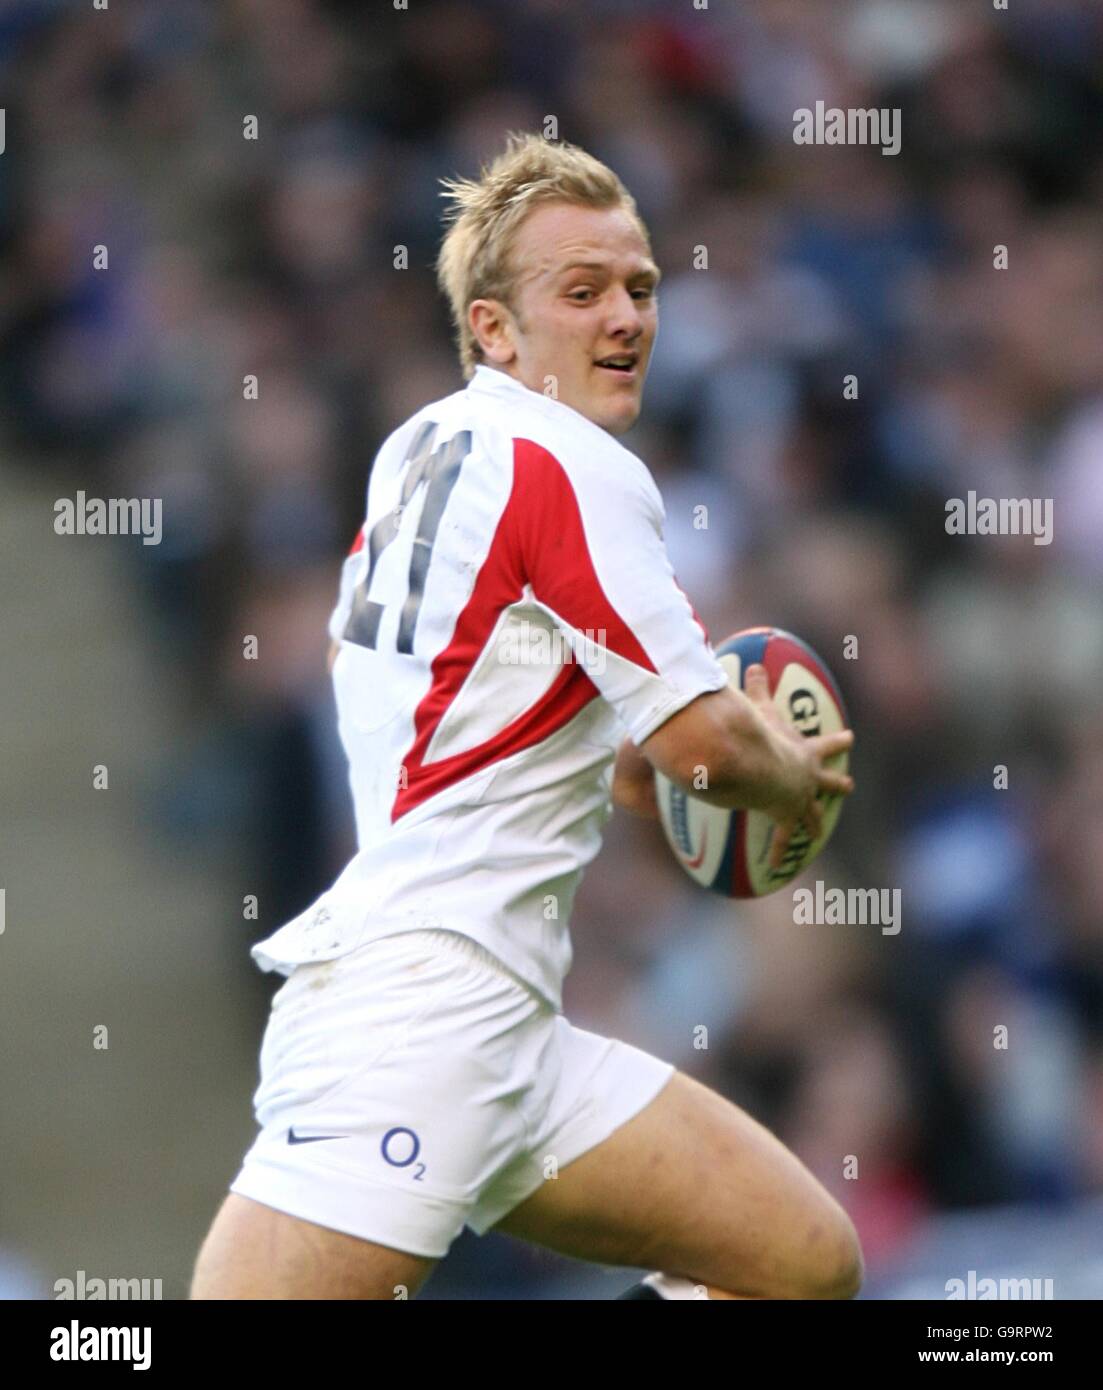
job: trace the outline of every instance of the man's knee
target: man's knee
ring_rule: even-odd
[[[851,1299],[859,1292],[864,1278],[864,1264],[859,1238],[851,1220],[839,1207],[827,1221],[817,1226],[817,1239],[810,1241],[809,1257],[801,1273],[801,1290],[795,1297],[817,1299]]]
[[[755,1273],[743,1268],[731,1283],[713,1287],[715,1296],[743,1298],[809,1300],[841,1300],[856,1297],[864,1278],[864,1263],[859,1240],[852,1222],[840,1207],[821,1212],[804,1225],[790,1231],[783,1247],[764,1251]]]

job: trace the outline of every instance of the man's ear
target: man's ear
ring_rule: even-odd
[[[516,356],[513,329],[514,319],[507,306],[500,301],[491,299],[480,299],[472,302],[468,310],[469,326],[487,361],[502,366],[508,365]]]

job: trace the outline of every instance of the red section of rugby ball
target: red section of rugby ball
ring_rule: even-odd
[[[786,666],[796,664],[809,671],[817,677],[833,697],[843,721],[843,726],[847,727],[846,711],[837,685],[831,673],[808,647],[784,634],[774,632],[767,643],[762,663],[768,673],[771,697],[775,692]]]
[[[735,816],[730,827],[732,842],[732,866],[730,895],[737,898],[749,898],[755,896],[750,880],[747,858],[747,817],[745,811],[739,811]]]

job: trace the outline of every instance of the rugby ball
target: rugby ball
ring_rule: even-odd
[[[656,791],[663,831],[678,862],[695,882],[721,895],[739,899],[765,896],[785,886],[820,854],[834,830],[844,801],[840,795],[827,798],[822,832],[814,841],[798,828],[781,865],[776,871],[767,862],[774,823],[762,811],[724,810],[685,792],[656,770]],[[732,687],[742,690],[745,670],[756,663],[765,666],[774,703],[783,718],[808,737],[841,731],[849,726],[844,702],[829,669],[810,647],[792,634],[772,627],[759,627],[737,632],[715,648],[717,658],[728,673]],[[848,772],[849,756],[846,750],[826,762],[831,769]]]

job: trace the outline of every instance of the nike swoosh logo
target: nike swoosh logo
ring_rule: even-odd
[[[288,1133],[288,1138],[287,1142],[290,1144],[301,1144],[348,1137],[343,1135],[326,1135],[304,1136],[296,1135],[292,1127]]]

